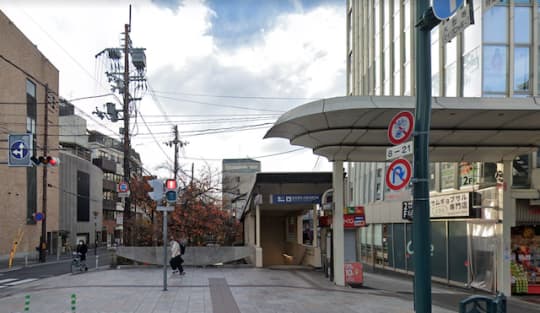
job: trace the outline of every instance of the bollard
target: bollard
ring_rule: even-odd
[[[25,298],[24,312],[29,312],[30,306],[30,295],[26,295]]]
[[[24,260],[25,264],[25,267],[29,266],[28,265],[28,255],[26,254],[24,258],[25,262]]]
[[[71,296],[71,312],[74,313],[76,312],[76,296],[77,295],[73,294]]]
[[[96,255],[95,259],[95,263],[96,271],[98,269],[99,259],[99,255]]]

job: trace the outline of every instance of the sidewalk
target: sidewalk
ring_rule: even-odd
[[[349,313],[372,312],[388,313],[399,312],[413,312],[410,280],[391,278],[377,274],[366,273],[366,281],[365,288],[355,289],[335,286],[325,278],[321,272],[316,271],[260,269],[247,267],[193,268],[186,268],[187,274],[183,276],[174,275],[168,270],[168,291],[163,291],[163,272],[159,267],[121,267],[117,269],[106,269],[74,275],[69,274],[41,280],[18,286],[0,290],[0,313],[24,312],[25,295],[30,295],[30,312],[41,313],[63,313],[68,312],[91,313],[237,313],[322,313],[345,312]],[[458,312],[457,306],[440,303],[434,298],[454,297],[465,298],[467,293],[434,286],[433,312],[441,313]],[[73,293],[76,297],[75,310],[71,311],[71,299]],[[526,312],[533,312],[534,305],[528,304]],[[525,312],[508,310],[507,312]]]

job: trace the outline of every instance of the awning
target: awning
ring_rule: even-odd
[[[477,161],[494,162],[511,159],[518,155],[535,151],[540,144],[540,103],[536,97],[522,98],[467,98],[445,97],[432,99],[431,127],[429,138],[429,161]],[[314,154],[325,157],[330,161],[386,161],[386,148],[392,146],[387,137],[388,124],[394,115],[403,110],[415,111],[415,97],[375,96],[346,96],[315,101],[302,105],[283,114],[266,134],[265,138],[279,137],[289,139],[291,144],[313,149]]]

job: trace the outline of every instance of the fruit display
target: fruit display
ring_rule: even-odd
[[[516,262],[511,262],[510,266],[512,278],[512,293],[520,294],[521,293],[527,293],[528,291],[528,279],[526,270],[524,269],[523,265],[515,263]]]

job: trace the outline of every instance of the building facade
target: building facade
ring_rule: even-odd
[[[98,246],[102,241],[103,233],[103,185],[107,183],[103,178],[103,171],[93,164],[91,158],[91,152],[88,148],[87,124],[85,119],[75,114],[73,105],[61,99],[59,120],[60,130],[60,135],[59,139],[62,150],[59,155],[60,159],[60,227],[62,238],[63,251],[72,250],[81,239],[91,246]]]
[[[102,204],[103,210],[103,228],[102,241],[110,245],[123,243],[123,226],[124,204],[123,198],[118,196],[117,185],[124,181],[123,160],[123,146],[120,141],[97,131],[89,131],[89,147],[93,164],[103,171],[103,200]],[[131,172],[132,176],[142,176],[142,165],[139,154],[131,149]],[[132,212],[141,213],[142,208],[137,208],[132,202]]]
[[[58,94],[59,74],[57,69],[13,23],[4,13],[0,10],[0,32],[2,36],[2,43],[0,47],[0,97],[2,101],[0,108],[1,137],[0,146],[2,150],[8,151],[7,141],[9,133],[31,133],[33,142],[32,153],[35,157],[42,156],[45,148],[50,156],[58,156]],[[43,223],[35,219],[36,213],[42,212],[45,207],[47,251],[53,254],[57,248],[59,224],[59,175],[57,167],[46,168],[42,166],[22,167],[7,167],[6,154],[0,167],[0,178],[3,182],[0,186],[0,211],[2,215],[0,219],[0,228],[3,234],[0,238],[0,258],[8,257],[14,247],[13,242],[17,240],[16,255],[35,255],[40,243]],[[48,116],[46,120],[45,111]]]
[[[255,181],[256,176],[261,170],[261,165],[260,161],[249,159],[223,159],[222,164],[222,208],[231,212],[232,215],[238,218],[242,215],[241,211],[244,207],[247,200],[247,197]]]
[[[538,179],[539,157],[537,152],[518,156],[504,168],[503,163],[461,162],[431,163],[429,179],[431,204],[432,270],[433,279],[459,285],[466,285],[491,291],[537,293],[536,277],[540,263],[540,217],[537,213],[540,197]],[[527,1],[509,0],[488,8],[483,7],[484,1],[474,1],[474,24],[468,27],[449,42],[444,42],[442,27],[438,26],[431,31],[432,96],[437,97],[482,97],[487,105],[492,98],[533,97],[537,95],[540,82],[538,62],[540,42],[538,19],[540,12],[539,1]],[[415,2],[411,0],[385,1],[381,0],[355,1],[349,0],[347,7],[347,94],[353,96],[415,96],[415,62],[424,62],[415,58]],[[384,180],[389,162],[373,163],[349,163],[346,204],[365,206],[368,226],[357,231],[356,255],[358,260],[373,266],[409,273],[413,272],[411,240],[412,236],[412,224],[402,216],[402,208],[410,205],[411,190],[407,188],[399,192],[390,191]],[[446,209],[444,203],[454,202],[462,204],[476,213],[456,218]],[[511,197],[503,198],[505,188],[511,188]],[[522,283],[529,286],[524,291],[515,288]],[[505,272],[511,272],[511,279],[505,279]],[[507,222],[512,228],[502,227]]]

